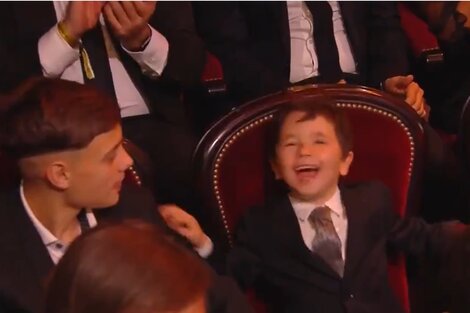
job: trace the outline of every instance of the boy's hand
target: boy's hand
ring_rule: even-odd
[[[385,80],[384,85],[384,89],[385,91],[395,95],[404,97],[406,102],[422,117],[425,117],[426,113],[426,109],[424,96],[424,92],[420,86],[415,82],[412,74],[407,76],[397,76],[391,77]]]
[[[210,240],[205,233],[204,233],[196,219],[192,216],[179,207],[173,204],[165,204],[158,207],[159,211],[161,215],[169,227],[190,241],[193,246],[197,248],[202,248]]]
[[[125,48],[131,51],[138,51],[144,43],[151,35],[151,31],[148,22],[155,9],[156,3],[155,1],[144,2],[142,1],[108,1],[104,8],[104,16],[107,22],[107,24],[117,38],[119,38]]]
[[[92,2],[84,1],[70,1],[67,7],[65,16],[63,20],[64,27],[66,28],[68,34],[75,43],[78,43],[79,39],[82,37],[85,32],[95,27],[98,22],[104,3],[103,1],[90,1]]]

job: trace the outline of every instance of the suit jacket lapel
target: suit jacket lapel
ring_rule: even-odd
[[[339,3],[344,26],[350,45],[354,59],[357,71],[361,74],[362,68],[358,68],[362,66],[362,57],[365,52],[365,48],[366,44],[364,41],[365,40],[363,35],[361,35],[360,28],[357,23],[361,23],[361,14],[365,14],[363,13],[364,7],[362,4],[358,4],[358,2],[340,1]]]
[[[18,260],[24,260],[29,266],[23,269],[25,271],[29,271],[31,278],[29,284],[35,285],[37,291],[36,295],[37,299],[41,299],[45,284],[45,279],[50,271],[54,266],[53,262],[36,229],[32,223],[23,206],[18,191],[12,199],[12,205],[5,207],[11,210],[12,224],[17,230],[18,238],[18,254],[24,254],[24,257],[19,257]]]
[[[346,255],[344,278],[346,279],[354,273],[354,269],[358,266],[362,258],[368,251],[369,247],[366,243],[370,241],[367,240],[368,232],[364,230],[368,227],[365,224],[370,214],[366,211],[368,207],[366,199],[358,197],[347,188],[341,188],[341,192],[342,200],[345,206],[348,223]]]
[[[274,20],[272,25],[277,25],[279,28],[279,32],[280,38],[282,45],[283,51],[282,55],[286,56],[288,70],[290,71],[290,60],[291,56],[290,37],[290,29],[288,19],[287,3],[284,0],[279,2],[273,2],[269,5],[272,5],[273,15]]]

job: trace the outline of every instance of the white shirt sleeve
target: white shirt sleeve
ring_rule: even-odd
[[[61,76],[65,69],[71,65],[79,59],[80,53],[78,48],[73,48],[62,38],[58,32],[57,25],[55,25],[38,40],[38,53],[44,77],[57,77]]]
[[[158,78],[162,73],[167,63],[169,48],[169,44],[167,40],[164,36],[149,25],[151,32],[151,37],[149,43],[143,51],[133,52],[126,49],[121,45],[121,46],[140,66],[144,74],[152,78]]]
[[[212,253],[213,249],[213,243],[211,239],[206,235],[206,237],[208,240],[207,239],[206,244],[199,248],[195,248],[196,252],[203,258],[207,258]]]

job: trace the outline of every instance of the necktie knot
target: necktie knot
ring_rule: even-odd
[[[317,223],[325,223],[332,222],[331,215],[331,209],[327,206],[321,206],[316,208],[311,212],[309,216],[309,220],[313,227],[315,228]]]

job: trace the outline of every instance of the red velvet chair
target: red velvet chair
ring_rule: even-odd
[[[215,235],[213,239],[217,247],[228,252],[233,243],[234,229],[243,212],[249,208],[263,203],[265,191],[271,180],[264,143],[267,126],[271,121],[276,110],[291,99],[308,98],[320,92],[327,94],[336,99],[338,106],[345,110],[352,123],[355,139],[355,160],[345,181],[380,180],[391,188],[395,204],[394,209],[402,215],[415,215],[420,197],[420,184],[422,168],[424,137],[421,121],[413,110],[406,104],[379,91],[363,87],[344,85],[311,85],[292,89],[267,96],[250,102],[237,109],[218,121],[203,137],[195,152],[195,166],[198,185],[203,195],[205,202],[207,223],[212,226],[211,232]],[[390,275],[391,282],[405,307],[409,308],[408,289],[403,256],[398,256],[390,261]],[[265,310],[259,307],[259,312]]]

